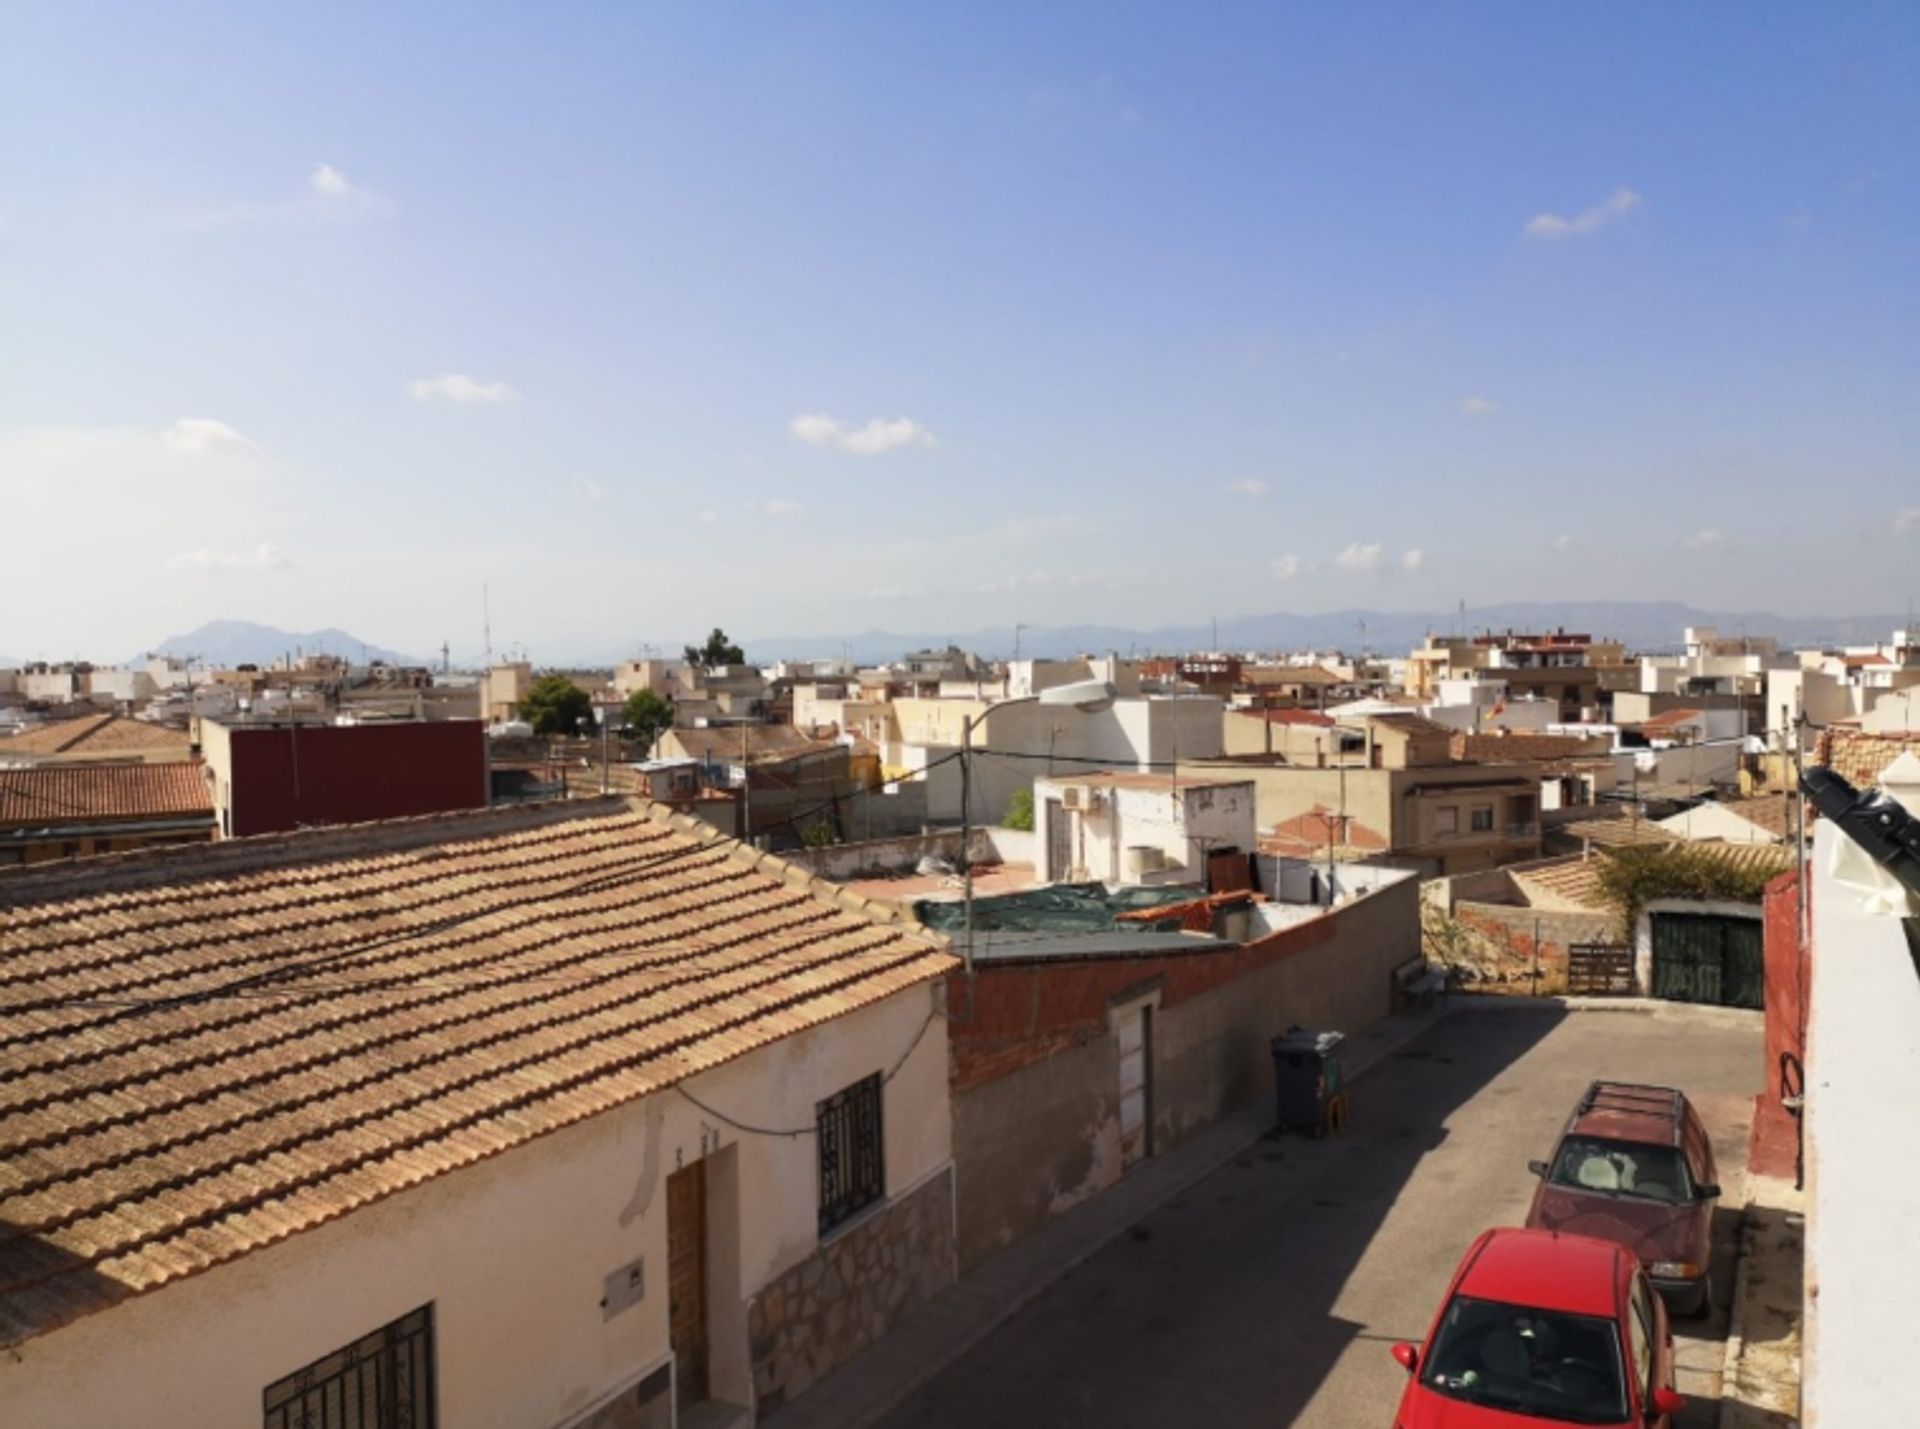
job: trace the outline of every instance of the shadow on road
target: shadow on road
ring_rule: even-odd
[[[1466,1243],[1426,1234],[1413,1213],[1395,1218],[1393,1236],[1381,1231],[1417,1168],[1430,1195],[1457,1181],[1463,1195],[1484,1175],[1485,1148],[1450,1146],[1445,1123],[1475,1097],[1526,1096],[1521,1085],[1489,1086],[1567,1016],[1544,1007],[1448,1018],[1353,1085],[1350,1131],[1333,1139],[1268,1138],[1147,1217],[896,1409],[883,1423],[899,1426],[1141,1425],[1284,1425],[1296,1421],[1338,1359],[1358,1339],[1385,1362],[1390,1339],[1422,1337],[1435,1306],[1433,1297]],[[1359,1263],[1368,1256],[1400,1257],[1378,1281],[1407,1288],[1384,1304],[1358,1306],[1366,1324],[1335,1312]]]

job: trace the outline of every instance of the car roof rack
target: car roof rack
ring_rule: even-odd
[[[1657,1114],[1670,1113],[1673,1121],[1675,1143],[1679,1144],[1684,1116],[1684,1095],[1678,1089],[1647,1084],[1596,1080],[1589,1085],[1577,1108],[1576,1115],[1583,1116],[1595,1110]]]

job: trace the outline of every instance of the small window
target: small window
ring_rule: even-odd
[[[819,1232],[824,1235],[885,1195],[880,1074],[876,1073],[816,1105],[819,1170]]]
[[[432,1305],[421,1308],[268,1386],[263,1395],[265,1429],[420,1429],[434,1429],[435,1413]]]
[[[1480,805],[1472,807],[1470,815],[1470,827],[1473,832],[1491,832],[1494,827],[1494,815],[1492,805]]]
[[[1435,829],[1438,834],[1448,835],[1458,833],[1458,808],[1451,806],[1446,806],[1435,809]]]

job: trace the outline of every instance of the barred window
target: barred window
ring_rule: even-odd
[[[816,1105],[816,1118],[819,1164],[819,1230],[822,1235],[885,1196],[881,1097],[882,1079],[877,1072]]]
[[[432,1308],[429,1304],[268,1386],[263,1395],[265,1429],[435,1429],[435,1413]]]

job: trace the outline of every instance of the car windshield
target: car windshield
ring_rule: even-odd
[[[1676,1204],[1694,1200],[1694,1189],[1684,1158],[1677,1147],[1611,1141],[1570,1135],[1561,1144],[1549,1176],[1554,1184],[1581,1190]]]
[[[1421,1382],[1446,1397],[1505,1411],[1578,1424],[1617,1424],[1628,1418],[1617,1327],[1608,1319],[1557,1312],[1459,1295],[1451,1302],[1420,1368]]]

